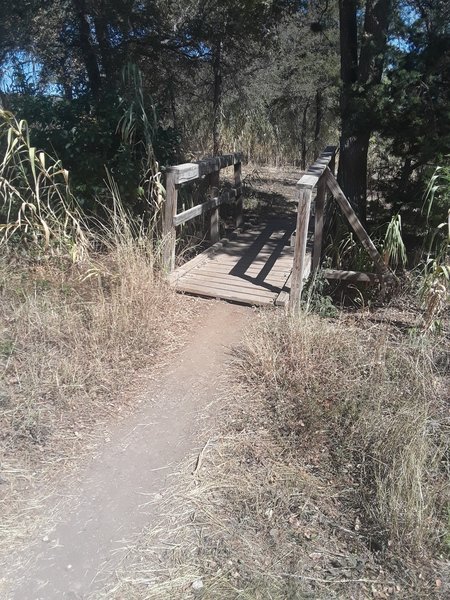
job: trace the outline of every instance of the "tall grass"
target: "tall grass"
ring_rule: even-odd
[[[151,366],[171,342],[171,334],[178,308],[170,300],[172,293],[159,276],[153,224],[132,218],[122,204],[117,185],[107,171],[108,205],[102,207],[103,219],[95,221],[82,215],[70,188],[69,175],[60,163],[32,146],[26,121],[16,121],[12,114],[0,111],[0,148],[3,152],[0,164],[0,213],[3,219],[0,242],[0,375],[1,423],[0,444],[8,455],[21,447],[31,452],[35,443],[50,448],[62,432],[66,418],[79,422],[88,421],[97,410],[102,412],[111,394],[117,393],[120,381],[125,385],[134,369]],[[151,194],[158,198],[159,187],[150,182]]]
[[[87,247],[87,242],[79,209],[70,189],[68,171],[64,169],[60,161],[37,149],[31,144],[28,125],[24,120],[18,121],[11,113],[0,109],[0,149],[2,153],[0,164],[0,245],[19,239],[33,248],[53,252],[68,253],[75,262],[82,257]]]
[[[424,317],[424,330],[429,331],[440,331],[442,323],[442,317],[448,309],[450,301],[450,207],[450,167],[446,165],[437,167],[430,180],[425,197],[423,210],[426,214],[428,224],[432,214],[434,206],[448,208],[447,220],[440,223],[431,232],[428,249],[422,276],[420,291],[425,310]]]
[[[310,316],[299,321],[283,317],[263,319],[257,334],[247,338],[243,374],[249,385],[257,390],[273,411],[274,423],[280,430],[301,440],[307,431],[325,430],[336,451],[335,459],[361,465],[353,474],[361,483],[358,500],[368,519],[367,529],[400,545],[426,545],[439,539],[439,502],[433,480],[438,476],[444,449],[440,444],[444,439],[443,430],[436,432],[436,418],[440,410],[431,352],[424,341],[392,340],[384,331],[367,334],[356,328],[345,328]]]

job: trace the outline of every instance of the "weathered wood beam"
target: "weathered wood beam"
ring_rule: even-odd
[[[379,274],[374,273],[370,273],[353,271],[339,270],[327,269],[323,269],[323,275],[326,279],[337,280],[349,281],[354,282],[364,282],[372,284],[376,284],[380,282]]]
[[[166,178],[166,198],[164,208],[162,223],[162,261],[164,270],[169,274],[174,270],[175,262],[176,230],[173,221],[176,214],[178,193],[175,182],[175,179],[172,173],[167,173]]]
[[[166,173],[173,176],[175,184],[178,185],[197,179],[200,177],[219,171],[224,168],[240,163],[243,159],[242,153],[234,153],[221,156],[215,157],[192,163],[186,163],[179,165],[168,167]]]
[[[324,223],[324,216],[327,191],[326,184],[323,178],[318,180],[317,193],[315,200],[314,234],[313,256],[312,261],[312,269],[314,273],[320,266],[322,247],[322,243]]]
[[[210,211],[209,238],[213,244],[219,241],[220,234],[219,230],[220,224],[219,204],[213,204],[213,205]],[[208,175],[209,179],[209,194],[211,197],[211,199],[218,196],[219,189],[220,183],[220,171],[214,171]]]
[[[241,179],[242,171],[242,161],[234,164],[234,180],[236,192],[236,201],[234,213],[235,219],[235,224],[236,228],[240,228],[243,223],[243,210],[242,187]]]
[[[330,191],[337,202],[353,230],[373,261],[376,269],[382,281],[386,278],[393,279],[393,277],[375,246],[372,240],[363,226],[338,183],[335,177],[327,167],[323,175]]]
[[[327,168],[334,159],[337,151],[337,146],[327,146],[316,161],[311,165],[300,179],[297,184],[298,187],[312,189],[315,187]]]
[[[293,267],[291,281],[291,287],[289,303],[289,310],[292,312],[299,310],[303,281],[307,268],[306,251],[311,202],[312,192],[311,188],[300,187],[298,191],[299,195],[295,241]]]
[[[214,197],[201,204],[197,205],[178,214],[173,217],[173,222],[174,226],[179,226],[192,219],[206,213],[211,209],[219,206],[225,203],[229,203],[233,201],[236,194],[235,189],[227,190],[219,197]]]

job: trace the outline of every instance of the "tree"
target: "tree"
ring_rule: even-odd
[[[367,205],[367,161],[370,137],[375,125],[373,116],[380,98],[380,87],[387,50],[388,29],[392,15],[392,0],[365,0],[364,6],[363,24],[358,28],[359,4],[358,0],[339,0],[341,74],[341,95],[340,99],[341,131],[338,179],[343,190],[362,222],[366,221]]]

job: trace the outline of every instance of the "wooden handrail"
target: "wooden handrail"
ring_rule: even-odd
[[[167,273],[171,273],[175,265],[176,227],[198,216],[210,211],[209,237],[212,244],[219,240],[219,205],[231,201],[230,196],[234,197],[234,215],[237,228],[242,224],[243,216],[241,176],[242,153],[234,153],[221,156],[210,158],[193,163],[186,163],[169,167],[166,171],[166,198],[162,221],[162,257],[163,265]],[[178,189],[180,185],[204,176],[208,177],[210,199],[181,213],[177,214]],[[219,179],[220,170],[234,165],[234,186],[232,195],[229,191],[218,197]]]
[[[313,271],[318,268],[320,261],[320,252],[322,241],[324,207],[327,191],[331,193],[361,243],[373,261],[377,274],[349,271],[325,270],[325,277],[331,279],[351,280],[372,283],[378,278],[382,286],[395,278],[386,266],[381,256],[339,185],[332,170],[336,151],[336,147],[328,147],[302,177],[297,184],[299,201],[298,202],[297,225],[289,307],[291,311],[299,310],[304,277],[307,265],[306,250],[312,192],[315,187],[317,187],[313,263]]]
[[[334,160],[338,148],[334,146],[328,146],[321,154],[314,164],[308,168],[306,172],[297,183],[298,203],[296,232],[294,250],[294,258],[291,282],[290,303],[291,310],[299,307],[306,267],[306,262],[305,260],[312,193],[313,189],[318,185],[328,167]],[[324,200],[326,191],[324,185],[319,185],[318,189],[319,209],[323,209]]]
[[[297,188],[302,189],[314,189],[327,168],[334,159],[337,152],[337,146],[327,146],[316,161],[310,166],[297,183]]]
[[[214,157],[191,163],[186,163],[169,167],[167,168],[166,173],[172,175],[175,184],[178,185],[197,179],[201,177],[221,170],[222,169],[242,162],[243,158],[243,153],[234,153],[225,155]]]
[[[220,197],[215,197],[182,212],[177,214],[173,219],[173,222],[175,226],[181,225],[198,216],[200,216],[212,208],[216,208],[222,204],[232,202],[236,198],[237,192],[234,188],[230,190],[226,190]]]

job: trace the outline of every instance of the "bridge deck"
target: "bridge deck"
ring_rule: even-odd
[[[270,222],[235,235],[232,239],[219,242],[200,255],[174,271],[171,276],[171,281],[178,291],[201,296],[218,298],[250,305],[283,305],[287,303],[289,288],[289,279],[293,262],[293,251],[290,246],[290,239],[296,224],[289,218]]]

